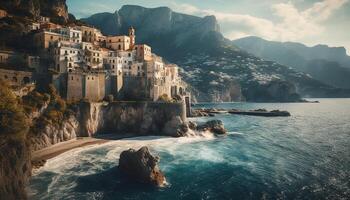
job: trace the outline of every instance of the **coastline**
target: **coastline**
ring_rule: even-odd
[[[112,141],[119,140],[127,138],[131,138],[141,136],[143,135],[129,134],[122,134],[118,135],[114,134],[105,134],[103,135],[99,135],[95,137],[78,137],[74,139],[63,142],[58,143],[49,147],[37,151],[33,151],[31,160],[32,164],[32,169],[34,170],[44,166],[47,160],[51,159],[71,150],[82,147],[94,145],[101,145]]]
[[[61,154],[76,148],[93,145],[98,145],[106,143],[112,140],[113,139],[104,139],[88,137],[81,137],[74,139],[56,144],[46,148],[33,152],[31,161],[32,163],[33,169],[37,169],[43,166],[47,160],[55,157],[60,155]]]

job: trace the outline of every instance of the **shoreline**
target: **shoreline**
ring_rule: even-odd
[[[80,137],[78,138],[59,143],[56,144],[46,148],[36,151],[33,152],[31,161],[32,163],[32,169],[38,169],[43,166],[46,162],[48,160],[58,156],[66,152],[77,148],[93,145],[98,145],[106,143],[112,140],[113,139],[104,139],[88,137]]]
[[[40,168],[44,166],[47,160],[51,159],[71,150],[82,147],[94,145],[101,145],[112,141],[117,140],[142,136],[143,135],[131,134],[123,134],[119,135],[111,134],[106,134],[104,135],[98,135],[95,137],[78,137],[74,139],[63,142],[58,143],[43,149],[36,151],[32,152],[32,156],[31,160],[32,164],[32,170],[35,170]]]

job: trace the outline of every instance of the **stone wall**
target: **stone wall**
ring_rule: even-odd
[[[118,95],[119,99],[124,99],[141,100],[148,99],[150,95],[149,94],[149,89],[148,82],[146,77],[140,77],[128,76],[124,76],[123,79],[123,85]]]
[[[67,76],[67,94],[66,99],[69,101],[78,101],[83,98],[83,83],[84,77],[82,74],[78,74],[68,73]]]
[[[32,78],[32,74],[34,73],[27,71],[21,71],[4,69],[0,69],[0,79],[7,81],[11,86],[22,86],[33,82]]]
[[[83,84],[83,94],[84,98],[88,99],[88,100],[96,102],[99,101],[103,100],[103,99],[105,96],[105,75],[103,74],[86,74],[85,77]]]

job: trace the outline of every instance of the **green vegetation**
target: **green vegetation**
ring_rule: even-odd
[[[162,94],[158,99],[159,102],[163,102],[170,103],[172,102],[172,99],[166,94]]]
[[[54,86],[50,84],[46,89],[47,93],[32,92],[27,99],[34,99],[34,101],[38,103],[35,104],[31,103],[33,101],[27,101],[26,106],[35,109],[40,109],[44,105],[45,101],[48,105],[46,109],[42,115],[37,119],[31,129],[31,133],[35,134],[40,132],[39,130],[43,128],[49,124],[56,126],[60,126],[63,121],[68,117],[74,114],[74,110],[75,104],[67,104],[66,101],[61,98],[58,94]]]
[[[181,96],[177,95],[176,95],[172,98],[167,95],[168,94],[163,94],[158,98],[158,102],[171,103],[181,102],[182,100]]]
[[[28,124],[28,120],[25,114],[22,106],[16,98],[16,97],[6,83],[6,82],[0,80],[0,136],[10,137],[17,138],[25,138],[29,126]]]

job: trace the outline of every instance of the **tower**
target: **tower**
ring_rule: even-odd
[[[130,49],[134,49],[133,48],[135,44],[135,36],[136,38],[135,33],[135,29],[132,27],[130,27],[129,30],[130,44]]]

